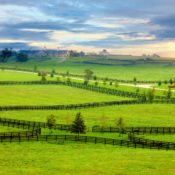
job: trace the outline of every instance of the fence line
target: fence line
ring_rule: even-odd
[[[73,87],[79,88],[96,92],[103,93],[110,95],[120,96],[136,98],[142,99],[146,101],[146,96],[143,94],[133,92],[125,91],[114,89],[103,87],[92,85],[85,84],[76,82],[72,82],[54,81],[0,81],[0,85],[46,85],[50,84],[59,85],[63,85]],[[153,98],[157,99],[162,100],[167,100],[167,97],[163,96],[156,96]],[[173,100],[175,100],[175,98],[170,98]]]
[[[125,127],[124,129],[125,133],[129,133],[130,132],[138,134],[175,134],[175,127]],[[92,128],[92,132],[111,132],[116,133],[114,132],[119,132],[119,128],[115,127],[103,127],[103,128],[99,126],[93,126]]]

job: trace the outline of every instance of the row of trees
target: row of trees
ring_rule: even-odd
[[[69,123],[66,124],[70,125],[70,131],[73,133],[79,134],[82,133],[86,133],[86,130],[87,128],[84,121],[82,114],[79,111],[76,115],[75,119],[73,120],[71,124]],[[124,128],[126,128],[122,117],[118,118],[117,117],[114,121],[115,125],[119,130],[119,134],[124,134],[126,129]],[[49,128],[50,129],[54,128],[56,124],[56,119],[54,115],[52,114],[48,116],[47,115],[47,119],[46,121],[47,125]],[[102,129],[106,126],[107,118],[104,114],[103,114],[100,120],[100,124]]]
[[[13,54],[12,49],[5,48],[5,49],[1,51],[0,57],[0,61],[4,63],[5,62],[7,62],[10,57],[12,57]],[[19,62],[24,62],[28,61],[28,55],[27,55],[23,53],[18,53],[16,56],[16,60]]]

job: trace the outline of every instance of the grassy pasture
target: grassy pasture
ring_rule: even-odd
[[[5,117],[9,118],[25,120],[38,121],[46,121],[46,116],[53,113],[56,117],[58,123],[66,124],[69,120],[69,122],[73,120],[74,119],[77,112],[81,112],[85,120],[87,127],[91,127],[95,125],[99,125],[101,122],[101,120],[103,113],[106,117],[106,125],[111,126],[115,125],[114,124],[114,119],[116,118],[123,117],[126,126],[149,126],[147,127],[153,126],[157,127],[170,126],[175,126],[175,119],[174,115],[175,113],[175,109],[173,104],[146,104],[142,105],[129,105],[117,106],[103,107],[86,109],[76,110],[71,110],[69,111],[65,110],[33,111],[28,110],[26,111],[1,111],[0,113],[1,117]]]
[[[59,174],[68,175],[121,175],[174,175],[175,171],[174,161],[175,151],[140,149],[122,147],[99,144],[90,144],[67,142],[63,144],[39,143],[6,143],[0,144],[0,174],[15,175],[32,175],[39,174],[46,175],[51,174],[55,175]],[[68,124],[74,119],[77,112],[81,112],[89,131],[93,125],[100,125],[102,115],[106,115],[106,126],[114,126],[114,118],[123,117],[126,126],[175,126],[175,109],[173,104],[146,104],[142,105],[133,105],[115,106],[66,111],[68,110],[24,111],[0,111],[0,117],[34,121],[46,121],[46,116],[52,113],[56,116],[57,123]],[[123,65],[119,64],[114,66],[87,64],[83,64],[84,58],[80,61],[82,62],[77,64],[77,60],[69,59],[63,63],[59,63],[61,58],[52,58],[51,60],[39,61],[33,59],[26,63],[18,63],[18,67],[32,69],[37,65],[39,69],[50,71],[54,68],[58,72],[66,72],[68,69],[70,73],[83,74],[85,68],[93,69],[95,75],[105,77],[123,79],[133,79],[134,76],[139,80],[168,80],[175,77],[174,72],[175,68],[174,64],[162,63],[150,63],[140,64],[136,63],[131,65]],[[0,105],[48,105],[91,102],[100,101],[124,100],[127,99],[83,90],[64,86],[47,85],[17,86],[0,86]],[[0,71],[0,81],[26,81],[39,80],[42,78],[30,73],[25,73],[5,71]],[[158,140],[173,141],[175,135],[160,136],[153,136],[146,135],[145,138]],[[88,135],[117,138],[119,134],[109,134],[93,133],[87,132]],[[118,89],[136,92],[136,87],[119,86]],[[16,63],[12,62],[8,63],[0,63],[0,66],[9,67],[15,67]],[[7,131],[8,129],[0,126],[0,132]],[[50,130],[42,130],[42,134],[47,134]],[[56,134],[67,133],[65,132],[55,131]],[[48,77],[48,80],[56,80],[56,77],[52,78]],[[134,59],[128,56],[123,59]],[[90,62],[93,59],[89,58]]]
[[[63,145],[43,143],[16,143],[1,144],[0,149],[1,154],[0,161],[1,168],[0,170],[0,174],[21,175],[31,174],[29,175],[39,174],[46,175],[51,174],[56,175],[61,174],[68,175],[72,174],[73,175],[137,175],[165,175],[163,174],[173,175],[175,171],[174,161],[175,151],[140,149],[129,148],[114,146],[98,144],[70,143],[65,142]]]
[[[79,74],[84,74],[84,70],[88,68],[94,71],[94,75],[96,75],[102,77],[106,77],[122,79],[127,79],[131,80],[135,77],[139,80],[168,80],[175,77],[175,72],[174,74],[175,67],[174,63],[170,64],[165,62],[166,63],[148,63],[140,64],[136,62],[135,64],[129,65],[124,65],[122,64],[109,66],[111,65],[84,64],[80,62],[82,61],[81,60],[89,59],[86,57],[84,58],[76,58],[76,59],[72,58],[68,59],[64,62],[60,63],[61,58],[51,58],[50,60],[42,61],[37,61],[37,59],[33,59],[28,62],[24,63],[14,63],[16,62],[0,63],[1,68],[2,67],[11,67],[15,68],[16,67],[21,68],[34,69],[34,66],[37,66],[38,70],[42,70],[43,69],[49,71],[50,71],[54,68],[57,72],[64,72],[69,71],[70,73]],[[81,61],[77,63],[77,59]]]
[[[58,105],[75,104],[93,102],[111,101],[115,101],[128,100],[129,98],[120,97],[116,96],[109,95],[93,92],[82,89],[75,88],[61,85],[28,85],[30,86],[24,85],[7,85],[3,86],[0,86],[0,98],[1,96],[0,104],[1,106],[20,105]]]

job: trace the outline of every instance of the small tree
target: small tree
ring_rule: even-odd
[[[97,76],[94,76],[93,79],[96,80],[97,80]]]
[[[133,79],[134,85],[137,85],[137,80],[135,76]]]
[[[18,62],[24,62],[28,61],[28,55],[24,53],[20,52],[22,53],[17,54],[16,58]]]
[[[103,85],[106,85],[107,84],[105,79],[104,81],[103,79]]]
[[[102,130],[103,131],[107,123],[107,116],[103,113],[100,119],[100,126]]]
[[[46,121],[46,123],[49,129],[52,129],[56,124],[56,120],[54,115],[53,114],[49,114],[51,115],[47,116]]]
[[[113,82],[111,80],[109,84],[110,84],[111,87],[113,84]]]
[[[161,86],[162,82],[160,80],[158,83],[158,86]]]
[[[71,132],[73,133],[77,133],[77,134],[81,133],[85,133],[85,131],[86,127],[82,116],[80,112],[79,111],[76,115],[76,117],[71,126]]]
[[[87,69],[84,71],[85,75],[85,81],[89,81],[92,77],[93,73],[94,72],[89,69]]]
[[[10,48],[10,50],[7,48],[5,48],[5,49],[1,51],[1,58],[2,56],[1,62],[7,62],[8,58],[12,56],[12,52]]]
[[[96,86],[98,86],[98,82],[96,80],[95,85]]]
[[[34,71],[37,71],[37,66],[35,64],[34,69]]]
[[[154,98],[155,94],[155,89],[153,88],[154,89],[150,89],[147,94],[147,98],[149,102],[152,102]]]
[[[171,78],[169,81],[170,84],[173,84],[173,80]]]
[[[51,72],[50,77],[54,77],[54,74],[52,73]]]
[[[118,87],[119,86],[117,80],[115,83],[115,87]]]
[[[46,80],[47,72],[45,71],[41,71],[40,74],[42,77],[41,81],[48,81]]]
[[[125,128],[124,121],[123,123],[123,119],[121,116],[120,118],[115,120],[116,127],[118,128],[119,134],[120,137],[120,134],[124,134],[126,129]]]
[[[169,99],[170,99],[172,95],[172,94],[170,87],[166,95],[168,100]]]
[[[52,74],[55,74],[56,73],[54,68],[52,71]]]
[[[70,76],[68,75],[70,74],[68,70],[66,73],[66,76]]]

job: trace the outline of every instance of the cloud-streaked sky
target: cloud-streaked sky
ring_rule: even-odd
[[[156,53],[165,56],[175,57],[175,0],[28,0],[0,0],[0,48],[9,47],[16,49],[33,49],[38,48],[42,49],[43,47],[55,49],[59,47],[60,48],[82,50],[89,52],[97,51],[97,52],[105,48],[112,53],[121,54],[127,54],[140,55],[143,53],[149,54]]]

